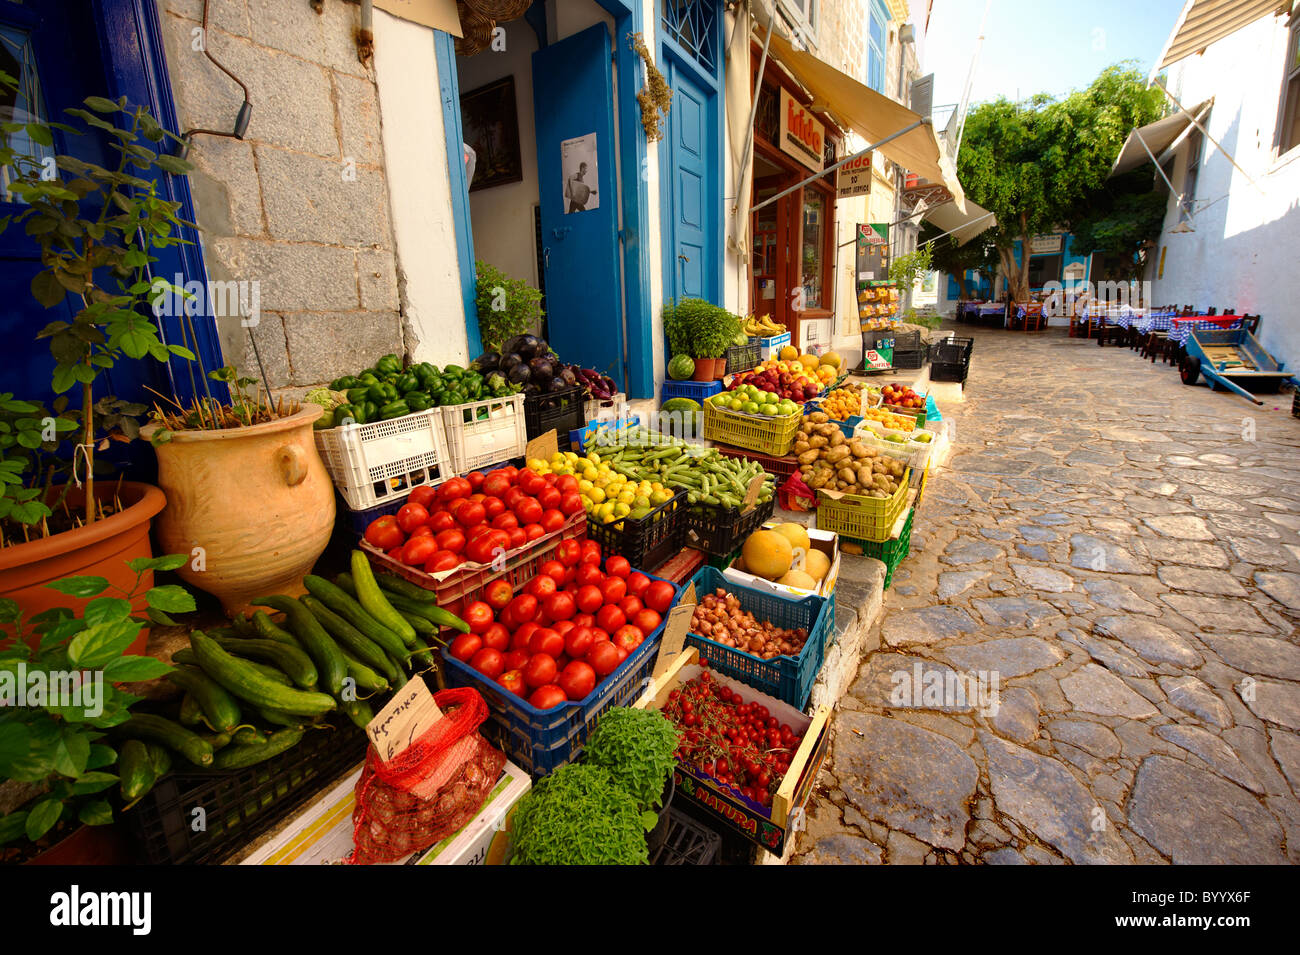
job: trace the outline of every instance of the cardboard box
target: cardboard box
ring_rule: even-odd
[[[807,530],[812,548],[825,554],[830,561],[830,568],[817,589],[810,590],[782,584],[762,578],[739,569],[741,561],[739,557],[728,567],[723,570],[723,576],[728,580],[749,587],[782,595],[798,597],[815,596],[830,597],[833,593],[840,569],[839,534],[810,527]],[[781,522],[766,522],[762,527],[770,530]]]
[[[241,860],[244,865],[315,865],[339,863],[354,851],[353,828],[354,790],[362,772],[359,768],[315,802],[304,809],[285,826],[279,836]],[[500,778],[477,816],[458,831],[423,853],[416,853],[390,865],[475,865],[504,863],[508,846],[507,821],[516,803],[531,787],[531,779],[522,769],[507,761]]]
[[[731,792],[714,779],[681,762],[675,772],[676,800],[687,799],[703,808],[749,841],[778,856],[783,854],[788,836],[802,827],[803,810],[828,751],[830,709],[822,704],[809,717],[793,707],[737,681],[713,672],[713,678],[737,692],[746,703],[757,700],[776,718],[801,734],[803,738],[787,773],[768,808],[760,807]],[[696,649],[691,648],[678,657],[664,674],[652,685],[635,705],[639,708],[663,708],[672,689],[702,673]]]
[[[791,334],[788,332],[773,336],[759,339],[761,359],[765,360],[776,357],[781,348],[791,343]]]

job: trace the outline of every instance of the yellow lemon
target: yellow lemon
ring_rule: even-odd
[[[594,503],[599,504],[605,501],[606,496],[604,490],[598,486],[593,488],[589,493],[590,498]]]
[[[626,503],[620,502],[614,506],[614,513],[617,518],[625,517],[629,515],[631,510],[630,506]]]

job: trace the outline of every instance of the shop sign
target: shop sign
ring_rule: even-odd
[[[864,242],[869,245],[878,246],[884,246],[888,244],[887,232],[888,224],[859,224],[858,228],[860,241]],[[884,230],[886,234],[882,235],[881,230]]]
[[[812,171],[819,172],[824,168],[824,128],[821,122],[807,109],[795,100],[785,88],[780,89],[780,109],[779,148]]]
[[[868,153],[846,163],[837,170],[837,198],[849,198],[869,195],[872,177],[872,154]]]
[[[878,345],[879,350],[875,349],[869,349],[865,352],[864,359],[866,364],[870,367],[875,369],[886,370],[892,368],[892,340],[888,349]],[[889,357],[879,354],[881,350],[886,351]]]
[[[1030,245],[1031,255],[1061,252],[1063,235],[1059,234],[1050,234],[1048,235],[1036,235],[1032,237]]]

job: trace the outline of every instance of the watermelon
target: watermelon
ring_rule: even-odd
[[[695,369],[695,362],[687,355],[674,355],[669,363],[667,370],[670,377],[675,380],[687,380],[693,376]]]

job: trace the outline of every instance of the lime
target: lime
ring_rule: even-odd
[[[759,405],[754,401],[745,401],[740,410],[744,413],[749,414],[757,414],[759,410]]]
[[[778,414],[778,406],[774,403],[769,402],[762,404],[759,408],[759,413],[766,416],[774,416]]]

